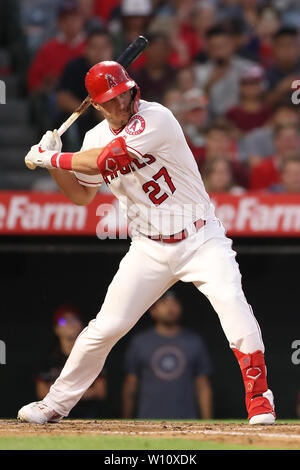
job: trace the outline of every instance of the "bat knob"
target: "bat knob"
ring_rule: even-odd
[[[35,170],[36,166],[35,164],[29,161],[25,161],[27,168],[31,170]]]

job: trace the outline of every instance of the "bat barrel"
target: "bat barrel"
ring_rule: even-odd
[[[147,47],[148,41],[145,37],[141,36],[135,39],[135,40],[120,56],[117,60],[117,62],[121,64],[124,68],[126,68],[138,58],[142,53],[145,49]]]

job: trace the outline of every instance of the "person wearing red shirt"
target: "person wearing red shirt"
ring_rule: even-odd
[[[122,0],[95,0],[93,1],[94,5],[93,7],[94,9],[94,14],[100,18],[107,23],[109,22],[110,16],[113,10],[120,5],[121,1]]]
[[[262,101],[264,72],[262,68],[256,65],[245,69],[240,78],[240,100],[239,104],[229,109],[226,114],[226,118],[233,123],[239,133],[243,134],[265,125],[270,118],[272,111],[270,105],[266,104]]]
[[[85,45],[85,36],[83,32],[83,20],[75,4],[71,3],[64,3],[58,14],[58,33],[56,37],[48,41],[40,48],[29,69],[27,82],[29,92],[41,93],[53,90],[65,66],[70,60],[83,54]]]
[[[287,125],[283,126],[279,126],[275,129],[274,138],[274,143],[276,152],[275,155],[263,160],[251,169],[250,178],[250,190],[263,190],[268,188],[273,185],[281,184],[281,177],[280,173],[282,161],[295,155],[299,155],[300,151],[300,135],[298,126],[292,125]]]

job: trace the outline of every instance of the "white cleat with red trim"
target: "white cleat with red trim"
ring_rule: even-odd
[[[50,408],[47,404],[42,401],[37,401],[39,402],[34,402],[24,406],[19,410],[18,415],[18,420],[25,422],[39,424],[44,424],[48,422],[58,422],[64,417],[56,413],[57,412]]]
[[[249,424],[252,425],[273,425],[275,422],[275,418],[273,414],[272,413],[268,413],[266,414],[262,414],[254,416],[249,420]]]
[[[252,398],[255,409],[257,412],[261,412],[252,416],[249,421],[249,425],[271,425],[275,423],[276,416],[275,413],[274,399],[272,391],[268,389],[265,393],[259,394]],[[264,412],[261,411],[266,411]]]

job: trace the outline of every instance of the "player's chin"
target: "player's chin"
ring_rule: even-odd
[[[120,118],[119,123],[120,121],[120,127],[123,126],[125,126],[129,121],[131,116],[129,116],[131,115],[127,113],[126,115],[125,113],[123,117],[121,114]]]

